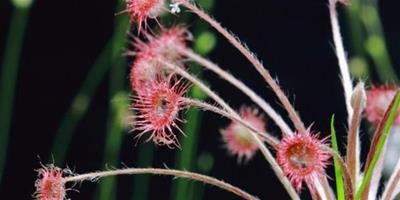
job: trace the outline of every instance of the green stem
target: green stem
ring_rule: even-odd
[[[367,31],[368,37],[365,43],[366,50],[369,54],[374,62],[375,68],[380,80],[383,82],[399,83],[399,80],[393,67],[384,36],[383,31],[382,24],[379,15],[378,8],[376,0],[369,0],[364,2],[361,6],[361,14],[364,25]]]
[[[109,112],[109,116],[108,129],[105,139],[106,139],[104,152],[103,161],[106,166],[116,166],[119,162],[119,157],[123,138],[124,134],[124,123],[126,119],[127,114],[127,110],[126,105],[128,105],[128,95],[123,92],[119,92],[113,96],[112,101]],[[109,200],[116,199],[116,177],[107,177],[101,181],[99,188],[99,196],[94,199],[105,200]]]
[[[351,49],[355,55],[364,56],[365,56],[365,50],[363,44],[365,40],[365,34],[363,31],[363,27],[362,22],[360,18],[360,4],[359,0],[352,0],[350,5],[348,7],[347,5],[346,13],[348,25],[347,25],[349,32],[351,36]]]
[[[334,165],[335,179],[336,185],[337,199],[340,200],[345,200],[345,192],[343,181],[343,176],[338,159],[334,157]],[[339,155],[340,155],[338,145],[334,123],[334,114],[331,119],[331,133],[332,149]]]
[[[65,162],[66,154],[74,132],[79,122],[86,113],[92,100],[95,91],[105,77],[106,74],[110,66],[111,40],[110,40],[97,58],[96,61],[91,68],[81,87],[76,95],[73,100],[61,123],[59,128],[56,133],[51,151],[56,165],[62,166]],[[53,162],[53,158],[49,158],[49,162]]]
[[[114,35],[112,39],[109,40],[97,58],[90,70],[77,94],[74,98],[60,125],[60,126],[56,133],[51,152],[54,157],[55,164],[62,166],[64,164],[69,144],[70,144],[73,134],[79,122],[87,112],[95,92],[101,82],[105,77],[110,67],[115,63],[115,59],[121,58],[121,51],[123,46],[120,42],[119,47],[116,41],[125,41],[126,25],[128,20],[126,16],[117,16]],[[115,48],[118,52],[114,50]],[[52,162],[53,160],[48,160]]]
[[[107,129],[103,161],[105,165],[114,166],[118,164],[122,141],[124,133],[125,120],[127,116],[128,95],[123,92],[124,91],[126,71],[126,59],[122,57],[122,50],[124,50],[126,39],[126,34],[128,27],[128,17],[126,16],[119,16],[116,20],[116,24],[114,32],[112,50],[112,55],[111,59],[112,63],[112,67],[110,73],[109,92],[109,96],[112,101],[112,103],[109,108]],[[104,200],[109,200],[116,199],[116,177],[108,177],[102,181],[99,187],[99,196],[95,199]],[[124,5],[122,1],[118,1],[117,10],[122,10]]]
[[[182,137],[182,150],[178,153],[176,163],[176,167],[179,169],[191,170],[195,170],[194,164],[195,158],[197,154],[197,150],[200,127],[203,113],[198,109],[194,108],[190,108],[186,114],[185,118],[187,121],[184,128],[184,132],[189,136],[187,137]],[[171,199],[182,200],[189,199],[193,199],[194,192],[204,192],[201,188],[202,186],[195,187],[197,184],[191,181],[185,180],[178,180],[172,185]],[[197,38],[196,42],[194,45],[195,50],[201,54],[204,55],[208,54],[215,46],[215,35],[205,34],[209,37],[203,37],[203,39]],[[193,87],[190,93],[191,97],[199,99],[206,98],[206,97],[197,87]],[[197,77],[201,78],[202,72],[202,67],[194,64],[191,67],[192,72],[197,75]],[[198,3],[202,5],[205,5],[207,10],[211,10],[215,1],[209,0],[203,0]],[[205,28],[201,23],[197,23],[194,32],[200,35]]]
[[[2,177],[5,165],[5,161],[7,156],[7,151],[8,143],[11,127],[12,114],[16,85],[17,78],[20,61],[21,52],[24,40],[29,13],[30,9],[29,7],[23,8],[19,7],[15,7],[11,18],[9,30],[5,47],[5,53],[3,58],[0,82],[0,152],[0,182]]]
[[[350,51],[349,55],[351,55],[349,60],[349,64],[350,70],[354,79],[360,79],[368,83],[370,82],[370,70],[368,66],[366,58],[367,54],[364,44],[366,39],[366,31],[365,33],[360,13],[360,0],[352,0],[350,5],[346,6],[346,18],[348,33],[350,37]]]
[[[210,153],[206,152],[202,152],[198,157],[196,166],[199,172],[203,174],[209,174],[209,173],[212,169],[214,161],[214,159],[212,155]],[[204,191],[205,189],[203,184],[195,184],[193,189],[190,194],[191,194],[189,199],[196,200],[202,200],[204,195]]]
[[[149,189],[150,177],[148,176],[136,176],[134,180],[134,187],[132,196],[131,200],[136,200],[140,199],[141,200],[145,200],[149,198]],[[152,165],[153,161],[154,148],[151,144],[147,143],[142,143],[144,144],[140,144],[140,146],[138,150],[138,157],[136,161],[138,161],[136,163],[137,167],[148,167]]]
[[[199,128],[200,128],[202,112],[196,108],[190,108],[187,113],[185,117],[187,121],[185,125],[184,131],[189,137],[182,137],[181,142],[182,140],[182,149],[179,153],[177,163],[177,168],[186,170],[193,171],[193,159],[196,155],[197,151],[197,146],[199,135]],[[171,195],[176,197],[170,199],[183,200],[188,199],[189,191],[193,189],[193,181],[181,180],[181,179],[176,181],[175,191]]]

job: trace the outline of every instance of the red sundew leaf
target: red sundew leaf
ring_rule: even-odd
[[[289,178],[291,182],[295,187],[298,192],[300,192],[302,187],[302,183],[305,182],[309,187],[311,192],[313,192],[313,189],[321,189],[315,187],[314,181],[314,177],[318,178],[318,180],[322,180],[319,178],[325,176],[325,169],[329,162],[330,154],[327,150],[320,147],[325,144],[325,139],[319,140],[317,134],[312,133],[310,127],[306,132],[302,133],[298,132],[291,136],[284,136],[281,141],[277,149],[277,160],[280,165],[285,173]],[[326,194],[327,196],[330,194]]]
[[[258,145],[248,129],[239,123],[234,121],[232,121],[225,129],[220,130],[224,144],[228,151],[232,155],[237,155],[238,159],[238,163],[241,163],[244,157],[244,163],[246,163],[254,156],[258,149]],[[256,128],[260,132],[266,132],[266,123],[262,115],[260,115],[257,109],[249,107],[243,106],[240,110],[240,115],[244,121],[248,122],[248,123]]]
[[[365,116],[368,122],[369,121],[375,128],[379,124],[383,117],[383,116],[391,101],[395,95],[398,88],[397,86],[389,85],[381,86],[377,86],[373,85],[371,89],[368,91],[367,98],[367,103],[365,109]],[[397,113],[394,123],[396,124],[400,124],[400,119]]]
[[[61,200],[65,199],[66,193],[67,188],[66,190],[64,183],[64,175],[63,170],[52,165],[47,165],[49,166],[44,166],[40,169],[36,171],[38,171],[38,178],[35,183],[36,191],[34,195],[35,199],[42,200]]]

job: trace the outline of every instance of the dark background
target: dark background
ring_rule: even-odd
[[[90,67],[112,33],[115,1],[94,1],[72,0],[68,1],[44,0],[37,0],[32,8],[23,49],[16,94],[11,136],[8,151],[8,158],[3,181],[0,186],[0,199],[30,199],[34,191],[35,169],[40,167],[40,161],[47,162],[54,134],[79,87]],[[306,125],[311,125],[324,136],[329,135],[329,122],[332,114],[336,115],[340,144],[344,143],[345,108],[338,71],[337,62],[332,45],[327,2],[322,0],[246,0],[217,0],[214,12],[215,18],[239,36],[259,57],[274,77],[278,77],[279,82],[299,112]],[[222,146],[218,130],[229,122],[214,114],[206,113],[202,124],[199,151],[210,151],[216,160],[210,175],[224,180],[264,199],[288,199],[287,194],[259,152],[247,165],[237,165],[236,158],[228,156]],[[84,117],[74,135],[66,163],[78,173],[101,169],[107,111],[108,99],[108,82],[106,78],[97,91],[88,113]],[[219,38],[216,50],[209,57],[228,70],[252,87],[285,116],[286,114],[261,78],[247,61],[230,44]],[[399,66],[400,27],[398,23],[400,15],[398,11],[399,3],[394,0],[381,0],[380,9],[393,65]],[[205,76],[212,86],[231,104],[237,108],[244,103],[249,105],[249,100],[229,85],[207,72]],[[5,40],[12,8],[8,0],[1,0],[0,5],[0,55],[3,55]],[[164,199],[169,196],[171,177],[152,177],[151,192],[151,199]],[[129,166],[135,166],[135,158],[137,151],[132,134],[126,134],[121,160]],[[174,153],[178,151],[162,147],[156,149],[154,167],[174,166]],[[81,192],[69,192],[71,199],[90,199],[96,184],[87,182],[76,188]],[[206,185],[205,199],[232,199],[237,198],[228,193]],[[118,187],[120,191],[119,199],[128,199],[130,184],[125,185],[120,183]],[[280,135],[279,130],[272,126],[268,130],[276,135]],[[342,27],[347,45],[346,22]],[[369,140],[364,131],[363,138],[367,145]],[[375,80],[375,74],[368,78]],[[328,169],[331,175],[332,167]]]

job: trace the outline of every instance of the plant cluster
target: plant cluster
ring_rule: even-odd
[[[126,53],[135,57],[131,65],[130,80],[133,93],[131,109],[135,114],[130,117],[132,129],[138,139],[144,137],[158,145],[174,149],[180,149],[179,134],[186,135],[178,126],[185,121],[178,114],[184,109],[195,107],[218,114],[231,120],[230,124],[220,131],[225,146],[230,154],[237,156],[239,163],[243,160],[248,162],[259,150],[292,199],[298,199],[304,184],[308,188],[313,199],[334,199],[359,200],[376,199],[384,161],[387,139],[391,133],[392,124],[400,124],[398,112],[400,97],[398,88],[391,86],[374,86],[368,92],[361,80],[354,86],[349,71],[338,22],[336,10],[337,0],[329,0],[329,9],[331,20],[332,34],[339,65],[348,117],[347,149],[345,159],[339,154],[333,118],[332,123],[331,137],[320,138],[318,132],[310,126],[305,125],[286,95],[262,63],[240,40],[203,11],[194,2],[187,0],[126,0],[126,9],[120,12],[130,15],[130,23],[137,25],[138,35],[132,41],[135,51]],[[184,24],[166,28],[157,21],[157,17],[163,12],[169,12],[178,15],[182,7],[188,9],[206,22],[224,37],[248,59],[276,95],[288,114],[291,122],[287,123],[269,103],[237,78],[216,64],[192,51],[187,44],[192,38],[188,29]],[[204,175],[178,170],[150,168],[131,168],[80,174],[67,173],[59,168],[52,166],[44,166],[39,172],[36,188],[35,198],[41,200],[66,200],[66,184],[87,180],[93,181],[106,176],[137,174],[160,174],[188,178],[211,184],[235,194],[245,199],[257,199],[257,197],[229,184]],[[215,73],[249,97],[255,105],[251,107],[245,105],[238,111],[233,108],[202,81],[188,71],[187,61],[194,62]],[[367,120],[376,128],[366,161],[362,168],[360,158],[360,143],[359,130],[364,111]],[[385,200],[394,199],[400,190],[400,164],[397,164],[381,196]],[[187,97],[186,93],[190,87],[197,87],[214,100],[212,104],[200,100]],[[281,130],[281,137],[272,136],[268,131],[264,115],[268,116]],[[336,195],[329,184],[325,169],[332,164],[335,170]],[[159,31],[150,28],[146,21],[150,19],[158,22]],[[167,3],[171,9],[167,10]]]

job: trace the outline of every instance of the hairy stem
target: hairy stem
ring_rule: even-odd
[[[222,109],[207,103],[197,100],[186,98],[185,101],[188,105],[195,106],[202,109],[216,113],[238,123],[239,123],[244,126],[248,129],[256,133],[275,149],[276,149],[279,142],[277,139],[267,136],[265,132],[260,132],[256,129],[250,124],[239,117],[239,118],[227,112]]]
[[[239,114],[230,106],[218,95],[207,86],[195,77],[179,67],[176,66],[170,63],[162,61],[159,61],[164,64],[164,66],[174,71],[197,86],[200,89],[211,98],[225,110],[230,115],[236,118],[241,118]],[[277,141],[277,139],[270,135],[266,133],[267,134],[263,134],[266,139],[267,143],[269,141]],[[269,145],[273,145],[278,143],[277,142],[274,142]],[[264,148],[266,147],[263,144]]]
[[[109,99],[112,99],[109,105],[108,110],[107,123],[104,146],[103,163],[106,165],[115,165],[119,162],[124,136],[124,124],[123,122],[127,115],[126,105],[129,104],[128,96],[124,91],[126,72],[125,67],[127,64],[126,58],[120,56],[122,50],[125,46],[125,41],[126,35],[119,33],[124,33],[128,28],[128,22],[129,20],[127,16],[122,17],[119,19],[115,19],[116,24],[112,41],[111,62],[112,60],[109,76]],[[109,178],[104,180],[99,184],[97,193],[94,199],[99,200],[107,200],[116,198],[116,184],[117,180],[114,178]],[[116,10],[122,9],[126,5],[122,2],[117,0]]]
[[[393,172],[389,179],[389,180],[382,194],[382,200],[391,200],[395,198],[398,193],[398,189],[400,181],[400,159],[399,159]]]
[[[326,196],[327,200],[335,200],[334,195],[331,189],[328,181],[326,176],[322,177],[320,177],[319,180],[321,183],[322,188],[323,186],[323,192]]]
[[[195,5],[191,3],[187,0],[174,0],[181,4],[196,14],[208,23],[220,33],[236,48],[248,59],[269,85],[276,95],[288,113],[290,118],[298,131],[302,132],[306,132],[304,125],[299,116],[288,99],[285,94],[277,83],[263,65],[249,49],[242,43],[236,37],[223,27],[216,21],[203,11]]]
[[[219,66],[204,58],[192,51],[184,49],[180,49],[181,52],[189,58],[217,74],[222,78],[230,83],[241,91],[245,94],[254,102],[264,110],[268,115],[278,126],[281,130],[283,134],[289,135],[293,135],[293,131],[291,129],[278,113],[264,100],[250,88],[231,74],[224,70],[219,67]]]
[[[80,175],[72,176],[64,178],[64,183],[71,182],[75,182],[89,180],[95,180],[101,178],[110,176],[125,175],[144,174],[167,175],[175,176],[200,181],[212,185],[216,186],[222,189],[230,192],[244,199],[249,200],[254,200],[259,199],[254,196],[232,185],[211,177],[191,172],[182,171],[178,170],[167,169],[153,168],[129,168],[125,169],[121,169],[108,171],[96,172],[89,173]]]
[[[236,118],[240,118],[240,115],[228,105],[225,101],[199,80],[184,70],[170,63],[159,60],[164,66],[174,71],[183,77],[190,81],[197,86],[222,107],[230,114],[236,117]],[[293,200],[294,199],[300,199],[298,195],[295,191],[293,187],[277,163],[275,159],[271,153],[257,135],[257,134],[250,130],[250,131],[258,146],[260,150],[263,154],[266,159],[270,164],[275,173]]]
[[[344,92],[346,107],[348,115],[348,123],[350,127],[350,125],[352,120],[353,110],[351,104],[351,97],[353,93],[353,86],[352,81],[350,75],[349,68],[343,43],[339,25],[338,18],[336,10],[336,6],[337,0],[329,0],[329,9],[331,24],[333,39],[335,47],[336,55],[337,56],[340,70],[342,83],[344,90]]]
[[[194,106],[196,106],[203,109],[214,112],[230,119],[233,121],[237,122],[244,126],[248,129],[256,133],[260,136],[266,135],[264,134],[266,133],[261,133],[253,127],[248,123],[240,118],[236,118],[236,117],[230,114],[219,108],[203,102],[191,99],[186,99],[187,104]],[[320,184],[316,185],[319,190],[320,188],[319,195],[325,194],[325,196],[326,200],[332,200],[334,195],[332,193],[327,180],[326,177],[315,177],[315,181],[319,183]],[[276,150],[276,148],[279,143],[278,141],[266,141],[273,146]]]
[[[356,183],[358,182],[360,170],[360,157],[359,159],[360,149],[359,128],[362,117],[362,113],[364,105],[366,101],[366,96],[364,88],[364,83],[360,81],[357,85],[354,91],[353,101],[354,111],[352,117],[347,140],[347,149],[346,160],[349,167],[351,176],[354,184],[352,189],[356,189]]]
[[[71,142],[74,133],[79,123],[84,116],[88,111],[92,101],[97,88],[106,75],[110,66],[111,68],[110,59],[112,42],[110,39],[107,43],[101,52],[97,57],[95,63],[91,67],[81,85],[79,90],[73,98],[70,105],[68,109],[65,113],[63,118],[55,134],[52,146],[50,151],[55,158],[54,162],[60,165],[64,164],[67,154],[68,148]],[[52,162],[52,156],[49,156],[48,162]]]

